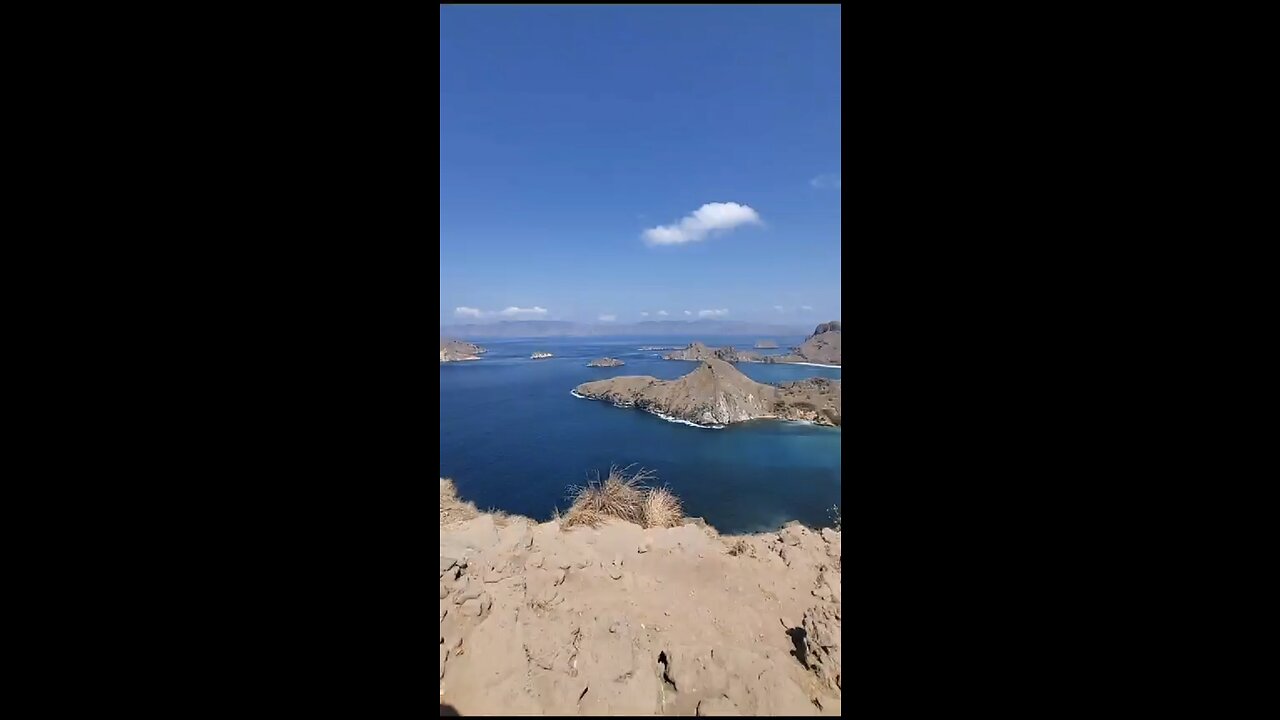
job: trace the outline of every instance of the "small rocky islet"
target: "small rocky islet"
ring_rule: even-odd
[[[486,349],[474,344],[452,339],[440,338],[440,363],[479,360],[481,355],[487,352]]]
[[[623,361],[615,358],[605,357],[590,361],[587,365],[587,367],[616,367],[626,365]]]
[[[774,386],[755,382],[724,360],[712,358],[701,362],[697,369],[676,380],[665,381],[649,376],[624,376],[581,384],[575,388],[574,394],[585,399],[605,400],[622,407],[634,407],[666,417],[702,425],[725,425],[757,419],[776,419],[805,421],[827,426],[839,426],[841,411],[841,384],[839,380],[813,378]]]
[[[682,349],[663,356],[664,360],[701,361],[716,359],[731,363],[754,362],[771,364],[810,363],[839,366],[841,362],[841,327],[839,321],[819,324],[810,336],[798,347],[791,348],[791,352],[785,355],[765,355],[749,351],[739,351],[731,346],[720,348],[710,347],[701,342],[694,342]],[[772,341],[763,340],[755,344],[755,348],[770,349],[779,347]]]

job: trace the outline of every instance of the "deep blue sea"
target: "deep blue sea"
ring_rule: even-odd
[[[662,351],[640,351],[643,346],[686,346],[689,338],[619,337],[615,338],[580,338],[469,340],[489,350],[480,360],[440,365],[441,476],[454,479],[461,497],[484,509],[498,509],[542,520],[550,519],[554,507],[567,508],[566,489],[610,468],[634,464],[657,472],[656,485],[666,484],[684,501],[686,514],[700,517],[724,533],[771,530],[792,519],[814,526],[831,526],[830,508],[840,503],[840,429],[762,419],[711,430],[666,421],[643,411],[574,397],[569,392],[583,382],[623,375],[647,375],[671,380],[695,370],[697,363],[661,360]],[[758,382],[783,382],[818,376],[840,379],[839,368],[743,363],[735,367]],[[750,349],[757,338],[700,338],[705,344]],[[588,368],[585,363],[605,355],[622,359],[627,364],[617,368]],[[763,353],[784,353],[804,337],[776,337],[780,349]],[[528,357],[535,351],[551,351],[556,357],[535,361]]]

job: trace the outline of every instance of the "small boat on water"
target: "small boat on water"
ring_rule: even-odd
[[[538,351],[540,352],[535,352],[531,355],[531,359],[542,359],[549,358],[553,357],[552,353]]]

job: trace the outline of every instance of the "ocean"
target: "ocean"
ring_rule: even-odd
[[[555,508],[568,509],[567,488],[607,474],[611,465],[643,467],[656,473],[655,485],[668,485],[683,501],[687,515],[701,517],[725,534],[774,530],[790,519],[816,527],[833,525],[830,509],[840,504],[840,429],[765,419],[711,430],[668,421],[641,410],[571,396],[572,389],[583,382],[625,375],[646,375],[673,380],[697,368],[694,362],[661,360],[664,351],[638,350],[648,346],[685,347],[688,338],[618,337],[469,340],[489,350],[481,359],[440,365],[441,477],[453,478],[462,499],[472,501],[482,510],[496,509],[545,521]],[[815,377],[840,378],[840,368],[742,363],[735,366],[757,382],[776,383]],[[757,338],[697,338],[713,348],[728,345],[749,351]],[[776,337],[780,349],[756,351],[778,355],[802,343],[804,337]],[[585,363],[604,356],[619,358],[627,364],[616,368],[588,368]],[[553,359],[530,360],[534,351],[551,351]]]

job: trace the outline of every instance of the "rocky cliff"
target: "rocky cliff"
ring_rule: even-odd
[[[818,325],[804,343],[790,354],[776,358],[775,361],[785,363],[806,362],[837,365],[841,365],[841,328],[839,320]]]

